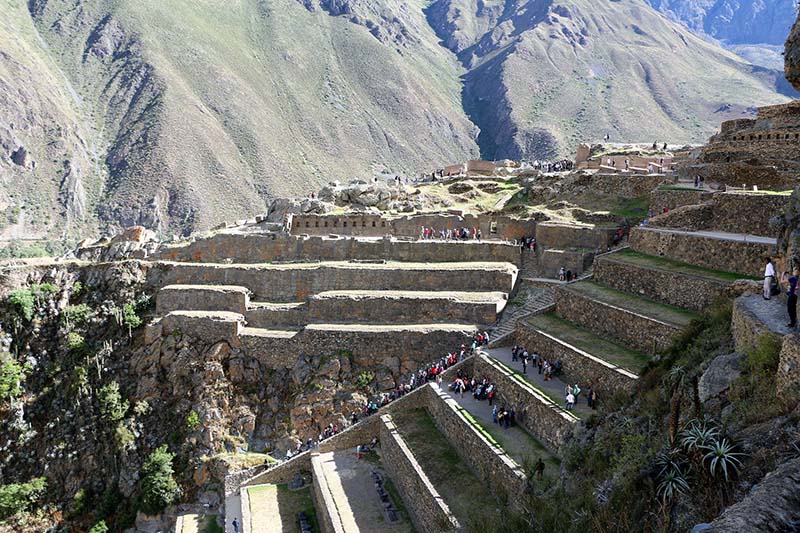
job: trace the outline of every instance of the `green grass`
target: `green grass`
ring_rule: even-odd
[[[298,490],[290,490],[287,484],[282,484],[278,485],[259,485],[247,488],[249,494],[251,499],[251,508],[259,493],[277,491],[276,499],[277,498],[281,516],[269,517],[270,520],[282,522],[285,531],[289,523],[294,527],[287,530],[289,531],[299,531],[299,524],[297,521],[297,513],[304,512],[308,518],[312,526],[312,531],[316,533],[321,531],[317,518],[317,514],[314,505],[311,492],[311,487],[307,486]]]
[[[615,365],[639,374],[646,364],[650,361],[650,357],[605,339],[554,314],[542,314],[530,318],[525,322],[540,330],[595,356]]]
[[[567,290],[584,295],[589,298],[607,303],[681,327],[685,326],[692,320],[698,318],[697,314],[680,308],[646,299],[589,281],[582,281],[568,286]]]
[[[705,191],[702,189],[692,187],[676,186],[663,185],[658,187],[657,191],[691,191],[700,193]]]
[[[630,249],[625,249],[605,257],[611,260],[617,260],[636,265],[671,271],[695,276],[707,278],[726,283],[731,283],[740,279],[746,279],[755,280],[760,278],[723,271],[710,269],[681,262],[665,257],[653,256],[640,253]]]
[[[647,195],[630,199],[620,199],[618,205],[617,205],[610,209],[610,213],[617,216],[633,219],[643,219],[648,215],[649,207],[649,199]]]
[[[433,420],[426,410],[420,408],[399,413],[395,418],[398,429],[422,468],[453,513],[462,524],[469,524],[475,511],[484,514],[495,514],[500,513],[499,503],[484,484],[478,480],[447,439],[437,428]]]

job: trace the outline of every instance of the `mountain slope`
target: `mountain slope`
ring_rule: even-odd
[[[185,233],[261,212],[273,196],[306,194],[329,180],[371,176],[378,172],[414,173],[472,157],[548,158],[569,156],[577,143],[610,133],[615,140],[687,142],[705,140],[723,119],[739,116],[749,107],[785,101],[773,90],[776,74],[752,67],[668,20],[640,0],[601,1],[577,0],[265,0],[28,0],[26,11],[17,0],[0,0],[10,16],[1,21],[0,92],[0,176],[5,193],[6,237],[25,235],[57,238],[140,223],[164,233]]]
[[[383,165],[393,172],[427,167],[430,161],[459,159],[476,151],[471,126],[460,107],[457,63],[436,43],[418,8],[419,24],[410,30],[412,37],[400,51],[375,39],[366,29],[321,12],[313,13],[293,0],[219,2],[178,0],[146,0],[134,2],[89,1],[76,6],[69,0],[33,0],[32,15],[58,59],[83,94],[96,103],[94,114],[109,148],[106,160],[110,177],[99,213],[103,219],[124,224],[140,223],[162,230],[203,228],[222,220],[263,212],[266,200],[273,195],[304,194],[325,181],[363,175]]]
[[[796,0],[646,0],[655,8],[666,14],[673,20],[681,21],[694,31],[720,41],[727,47],[753,63],[780,70],[783,64],[781,54],[784,42],[796,15]]]
[[[774,93],[777,74],[745,64],[742,60],[696,37],[680,25],[669,22],[640,0],[601,2],[586,0],[514,0],[487,2],[472,0],[437,0],[429,10],[429,18],[445,44],[454,51],[469,70],[465,77],[465,108],[481,130],[479,141],[483,155],[490,158],[551,157],[566,153],[566,148],[607,133],[617,140],[700,142],[723,120],[737,116],[747,107],[786,101]]]

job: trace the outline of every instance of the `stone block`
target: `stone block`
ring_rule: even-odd
[[[239,335],[244,323],[244,318],[241,314],[226,312],[187,311],[173,311],[162,318],[162,335],[178,334],[201,340],[208,344],[212,344],[221,340],[226,341],[230,344],[238,346],[239,342]]]

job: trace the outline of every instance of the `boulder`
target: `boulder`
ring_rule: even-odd
[[[705,402],[710,399],[715,397],[726,391],[735,380],[741,375],[742,371],[741,367],[745,357],[742,353],[734,352],[734,353],[722,355],[715,358],[711,362],[699,381],[699,393],[701,401]]]

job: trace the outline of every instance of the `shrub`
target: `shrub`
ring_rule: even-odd
[[[123,450],[131,448],[135,440],[135,436],[133,432],[124,424],[120,422],[115,429],[114,438],[117,445],[118,449]]]
[[[758,340],[756,345],[746,353],[746,366],[750,372],[761,374],[774,374],[777,370],[779,362],[780,350],[780,345],[777,339],[770,335],[762,335]]]
[[[100,520],[102,521],[96,523],[92,527],[88,532],[89,533],[106,533],[110,532],[104,520]]]
[[[73,284],[72,291],[72,296],[75,297],[79,296],[83,292],[84,288],[83,284],[79,281],[77,281]]]
[[[364,371],[359,374],[356,381],[356,386],[361,389],[367,388],[374,378],[374,374],[370,372]]]
[[[118,423],[124,418],[129,406],[128,400],[123,400],[119,391],[119,385],[115,380],[99,390],[97,395],[100,406],[101,416],[108,421],[112,423]]]
[[[138,328],[142,324],[142,320],[136,313],[135,303],[129,302],[124,304],[123,309],[123,322],[129,329],[129,331]]]
[[[61,318],[62,324],[69,326],[72,325],[80,325],[85,323],[89,318],[92,312],[92,310],[89,305],[84,303],[82,304],[68,306],[62,313]]]
[[[35,299],[31,290],[26,288],[27,289],[19,289],[12,292],[8,297],[8,301],[16,311],[29,321],[33,318],[34,313]]]
[[[18,397],[22,393],[21,384],[25,379],[25,373],[23,367],[15,359],[10,359],[0,364],[0,402],[8,402]]]
[[[177,501],[182,493],[173,476],[172,462],[174,455],[168,452],[166,445],[162,445],[149,455],[141,469],[141,511],[151,515],[158,514],[167,506]]]
[[[21,512],[25,512],[32,504],[36,503],[46,490],[46,480],[43,476],[32,480],[26,483],[12,484],[0,486],[0,520]]]
[[[66,347],[71,353],[78,354],[82,353],[85,350],[86,346],[85,340],[83,336],[76,332],[68,332],[66,339]]]
[[[200,423],[200,419],[198,413],[193,410],[188,413],[186,420],[186,427],[189,432],[192,432],[199,427]]]

